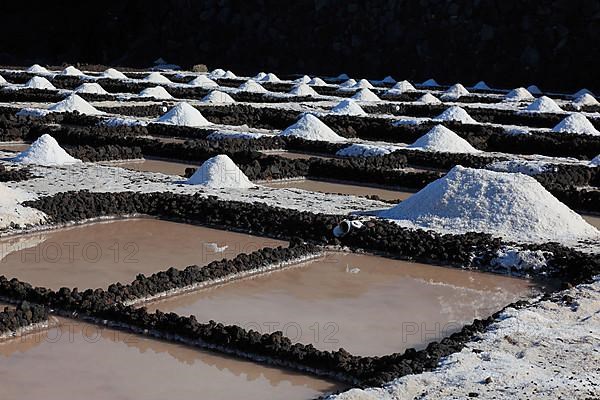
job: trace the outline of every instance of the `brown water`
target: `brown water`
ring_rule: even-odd
[[[195,315],[199,321],[217,320],[224,323],[233,323],[264,333],[281,330],[294,341],[310,343],[323,350],[336,350],[341,346],[355,355],[379,355],[401,352],[410,347],[422,348],[429,342],[447,336],[475,318],[487,317],[511,302],[528,295],[531,290],[530,282],[522,279],[407,262],[366,255],[330,253],[324,258],[292,268],[234,282],[155,302],[148,305],[149,310],[173,311],[181,315]]]
[[[9,143],[3,142],[5,143],[0,143],[0,151],[16,152],[20,152],[26,150],[30,147],[30,144],[26,143],[21,143],[17,142],[13,143]]]
[[[174,399],[310,399],[338,388],[335,383],[281,369],[266,367],[252,362],[235,359],[210,352],[86,324],[76,321],[60,319],[60,325],[49,330],[0,344],[0,371],[3,400],[22,399],[51,399],[68,398],[136,400]]]
[[[359,196],[376,195],[385,200],[405,200],[413,194],[412,192],[407,192],[366,186],[362,186],[351,184],[322,181],[316,180],[306,179],[304,180],[296,180],[269,182],[262,185],[274,188],[293,188],[316,192],[326,193],[330,193]]]
[[[583,215],[582,214],[583,219],[593,226],[597,228],[598,229],[600,229],[600,218],[599,216]]]
[[[285,158],[294,159],[308,159],[312,158],[329,159],[334,158],[320,155],[313,155],[305,153],[291,152],[281,150],[283,151],[262,151],[263,154],[270,155],[277,155]]]
[[[146,160],[120,162],[114,163],[101,163],[104,165],[114,166],[136,171],[161,173],[169,175],[175,175],[184,176],[186,168],[197,168],[198,165],[182,162],[153,159],[144,159]]]
[[[130,219],[90,224],[40,233],[0,239],[0,274],[10,278],[14,277],[34,285],[58,289],[62,287],[77,287],[81,289],[103,287],[115,282],[130,283],[138,273],[150,274],[173,267],[181,268],[191,265],[205,265],[212,261],[224,258],[232,258],[241,253],[248,253],[264,247],[275,247],[287,243],[272,239],[185,224],[149,219]]]

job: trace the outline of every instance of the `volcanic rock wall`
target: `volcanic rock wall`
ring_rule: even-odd
[[[146,66],[159,56],[184,66],[202,63],[247,74],[263,70],[285,73],[337,74],[343,72],[353,75],[380,79],[389,74],[399,79],[423,80],[434,76],[439,82],[472,84],[481,79],[507,88],[534,83],[546,89],[600,88],[596,65],[600,44],[600,2],[593,0],[557,0],[540,2],[523,0],[486,1],[472,0],[206,0],[199,1],[169,0],[158,2],[130,0],[103,3],[101,7],[91,2],[40,3],[6,2],[3,6],[3,22],[0,26],[0,63],[12,64],[79,62]]]

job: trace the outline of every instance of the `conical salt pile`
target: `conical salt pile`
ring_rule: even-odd
[[[538,86],[534,85],[531,85],[527,87],[528,92],[534,95],[541,95],[542,93],[542,92]]]
[[[552,130],[554,132],[561,132],[583,134],[598,136],[600,133],[594,126],[583,114],[577,113],[572,113],[556,125]]]
[[[193,127],[207,126],[212,124],[203,117],[199,110],[198,110],[186,102],[181,102],[162,116],[157,119],[157,122],[174,125]]]
[[[563,112],[563,111],[554,100],[546,96],[542,96],[532,102],[526,109],[527,111],[534,112],[559,113]]]
[[[290,94],[298,96],[318,96],[318,93],[313,89],[311,87],[304,83],[300,84],[295,85],[289,93]]]
[[[473,88],[473,89],[480,90],[491,90],[491,89],[484,81],[480,81],[474,85]]]
[[[49,166],[66,165],[80,162],[81,161],[71,156],[63,149],[60,146],[54,138],[48,134],[44,134],[35,141],[31,145],[28,149],[20,153],[10,161],[19,163]]]
[[[96,109],[90,104],[76,94],[72,94],[63,100],[55,104],[48,108],[49,111],[54,112],[78,112],[82,114],[93,115],[99,115],[104,113]]]
[[[251,78],[254,80],[259,81],[266,77],[267,74],[264,72],[259,72],[258,74]]]
[[[218,87],[219,85],[211,79],[204,75],[200,75],[188,82],[188,84],[192,86],[205,87]]]
[[[440,97],[441,100],[445,101],[449,101],[456,100],[462,96],[470,94],[468,90],[467,90],[462,84],[458,83],[448,88]]]
[[[228,70],[227,70],[223,76],[223,78],[228,79],[236,79],[237,77],[232,71]]]
[[[208,77],[211,79],[215,79],[222,78],[225,76],[226,72],[225,70],[218,68],[208,73]]]
[[[590,164],[593,166],[600,166],[600,155],[597,156],[590,161]]]
[[[426,93],[417,100],[417,102],[421,103],[434,105],[443,103],[442,102],[442,101],[437,98],[433,95],[429,93]]]
[[[325,81],[318,77],[314,77],[316,78],[311,79],[309,83],[307,84],[314,86],[326,86],[327,84]]]
[[[337,134],[325,124],[312,114],[304,114],[296,123],[290,126],[280,133],[279,136],[290,136],[302,138],[306,140],[337,142],[344,142],[347,140]]]
[[[530,101],[534,100],[534,96],[526,89],[522,87],[517,88],[512,90],[505,96],[504,101],[514,102],[525,101]]]
[[[380,98],[369,89],[368,88],[364,88],[357,91],[357,93],[352,96],[352,99],[359,101],[380,101]]]
[[[600,104],[597,99],[588,93],[584,93],[574,99],[573,103],[572,103],[574,107],[578,109],[585,106],[595,106],[599,104]]]
[[[362,88],[371,89],[375,87],[368,81],[369,80],[364,79],[361,79],[353,85],[352,84],[351,88],[356,89],[364,89]]]
[[[187,180],[186,184],[206,186],[212,188],[230,188],[243,189],[255,186],[231,159],[226,155],[217,155],[204,162],[200,168]]]
[[[433,79],[429,79],[425,81],[421,84],[421,86],[430,87],[434,87],[441,86]]]
[[[460,107],[456,106],[452,106],[447,109],[441,114],[433,119],[440,121],[455,121],[463,123],[473,124],[477,123],[465,110]]]
[[[344,73],[341,74],[336,77],[336,79],[340,80],[344,80],[346,81],[350,79],[348,75]]]
[[[50,90],[54,90],[56,89],[54,85],[49,81],[45,78],[36,76],[33,76],[25,85],[25,87],[29,88],[40,89]]]
[[[103,78],[116,79],[128,79],[126,75],[116,69],[112,68],[108,68],[99,76]]]
[[[97,83],[83,83],[74,90],[74,91],[78,93],[97,94],[109,94],[102,86]]]
[[[576,98],[584,94],[588,94],[592,96],[594,96],[594,93],[593,93],[589,90],[585,88],[578,91],[571,96],[574,98]]]
[[[394,94],[403,94],[401,93],[416,91],[415,87],[409,82],[405,80],[396,83],[392,88],[387,91],[387,93]]]
[[[38,64],[35,64],[26,69],[26,73],[27,72],[35,74],[48,74],[49,72],[49,70],[44,67],[43,67]]]
[[[281,80],[273,73],[268,73],[259,81],[264,82],[273,82],[271,83],[281,82]]]
[[[349,79],[339,85],[341,89],[342,88],[349,88],[355,85],[356,85],[357,82],[353,79]]]
[[[205,96],[202,100],[202,102],[211,103],[235,103],[235,101],[231,96],[226,93],[217,90],[213,90]]]
[[[396,82],[396,80],[392,77],[388,75],[382,81],[382,83],[393,84],[397,83]]]
[[[83,75],[83,72],[76,68],[72,66],[68,66],[60,72],[60,75],[71,76],[79,76]]]
[[[172,83],[169,79],[158,72],[152,72],[149,74],[144,78],[143,79],[144,81],[154,83],[161,84]]]
[[[475,149],[471,144],[451,130],[441,125],[436,125],[431,130],[421,137],[408,147],[414,149],[429,151],[455,153],[475,153],[480,151]]]
[[[308,84],[311,80],[311,78],[309,76],[305,75],[301,77],[294,80],[293,82],[296,84]]]
[[[368,115],[354,100],[350,99],[345,99],[340,101],[337,105],[333,107],[331,111],[335,114],[346,115]]]
[[[507,173],[456,166],[445,176],[429,184],[423,189],[394,207],[379,213],[381,217],[398,220],[403,225],[448,232],[463,233],[472,231],[488,233],[513,240],[517,238],[524,241],[546,242],[598,238],[600,233],[580,216],[558,200],[533,178],[519,173]]]
[[[238,89],[242,91],[254,93],[266,93],[269,91],[259,84],[259,83],[252,80],[248,80],[239,86]]]
[[[156,86],[154,87],[147,88],[143,90],[139,93],[140,98],[141,97],[150,97],[158,99],[172,99],[173,97],[168,93],[166,89],[160,86]]]
[[[5,79],[5,78],[0,75],[0,85],[4,85],[8,83]]]

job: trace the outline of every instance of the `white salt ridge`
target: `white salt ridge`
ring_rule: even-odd
[[[349,146],[339,150],[336,153],[337,156],[350,157],[368,157],[385,155],[393,152],[401,148],[400,147],[391,145],[376,145],[357,143],[359,144],[353,144]]]
[[[583,114],[579,113],[572,113],[556,125],[552,130],[554,132],[560,132],[583,134],[598,136],[600,133],[594,126]]]
[[[265,134],[250,132],[224,132],[220,131],[218,132],[213,132],[207,135],[207,139],[210,140],[236,139],[255,139],[266,136]]]
[[[188,82],[188,85],[202,87],[217,87],[219,86],[216,82],[204,75],[200,75]]]
[[[548,162],[531,160],[510,160],[508,161],[497,161],[486,166],[486,168],[497,172],[520,173],[531,176],[539,174],[548,171],[552,167],[552,163]]]
[[[360,79],[360,80],[350,87],[353,89],[360,89],[364,88],[371,89],[375,87],[368,81],[369,80],[364,79]]]
[[[531,85],[527,87],[527,89],[531,94],[536,95],[542,95],[542,92],[538,86],[534,85]]]
[[[144,80],[143,81],[160,84],[163,84],[172,83],[169,79],[158,72],[152,72],[142,79]]]
[[[83,74],[83,72],[76,68],[72,66],[68,66],[60,72],[60,75],[69,76],[82,76]]]
[[[94,108],[93,106],[76,94],[73,93],[63,100],[49,107],[48,110],[51,112],[78,112],[82,114],[93,115],[99,115],[104,113]]]
[[[150,97],[158,99],[171,99],[173,98],[164,87],[158,86],[147,88],[143,90],[139,93],[140,98],[141,97]]]
[[[330,128],[316,117],[310,114],[305,114],[300,117],[298,121],[281,132],[278,136],[290,136],[302,138],[306,140],[336,142],[346,142],[345,138],[338,135]]]
[[[147,126],[147,122],[142,120],[137,119],[130,117],[111,117],[103,119],[99,124],[107,126]]]
[[[339,85],[341,89],[342,88],[349,88],[355,85],[356,85],[357,82],[353,79],[348,79]]]
[[[395,84],[396,82],[396,80],[392,77],[388,75],[380,82],[390,84]]]
[[[311,82],[311,78],[309,76],[305,75],[293,81],[294,83],[299,84],[307,84]]]
[[[433,79],[429,79],[425,81],[421,84],[421,86],[430,87],[434,87],[441,86]]]
[[[553,113],[562,113],[563,111],[554,100],[546,96],[542,96],[532,102],[525,110],[532,112]]]
[[[479,81],[479,82],[475,84],[472,88],[474,89],[481,90],[491,90],[491,88],[483,81]]]
[[[0,183],[0,229],[5,229],[10,227],[15,224],[22,226],[33,224],[38,224],[42,222],[46,219],[46,215],[36,209],[22,206],[21,203],[28,200],[33,200],[34,196],[20,189],[14,189],[7,187],[4,183]]]
[[[203,102],[210,103],[223,103],[227,104],[231,103],[235,103],[235,100],[228,94],[217,90],[213,90],[207,94],[201,101]]]
[[[44,67],[43,67],[38,64],[35,64],[26,69],[26,73],[27,72],[35,74],[48,74],[50,73],[49,70]]]
[[[273,73],[268,73],[261,79],[259,80],[262,82],[271,82],[275,83],[277,82],[281,82],[281,80]]]
[[[448,232],[464,233],[469,232],[482,232],[509,239],[530,242],[569,242],[587,239],[600,239],[600,232],[590,225],[580,216],[558,200],[533,178],[519,173],[507,173],[456,166],[445,176],[431,183],[408,199],[393,207],[380,213],[381,217],[397,220],[402,225]]]
[[[24,86],[28,88],[41,89],[50,90],[54,90],[56,89],[54,85],[49,81],[45,78],[43,77],[33,76]]]
[[[534,100],[534,96],[526,89],[522,87],[520,87],[510,91],[504,98],[504,101],[514,102],[525,101],[530,101]]]
[[[31,145],[28,149],[20,153],[10,161],[25,164],[31,164],[47,166],[52,166],[67,165],[82,162],[68,154],[58,143],[53,137],[48,134],[44,134],[35,141]]]
[[[417,102],[427,104],[440,104],[443,102],[437,98],[433,95],[429,93],[426,93],[417,100]]]
[[[440,121],[455,121],[463,123],[474,124],[478,123],[462,108],[457,106],[451,106],[433,120]]]
[[[583,88],[572,95],[573,98],[576,98],[584,94],[588,94],[592,96],[596,96],[591,91],[585,88]]]
[[[401,94],[407,92],[411,92],[416,91],[415,87],[409,82],[405,80],[398,82],[390,89],[385,93],[396,94]]]
[[[198,110],[186,102],[181,102],[166,113],[157,119],[157,122],[162,123],[181,126],[196,127],[207,126],[212,124],[203,117],[199,110]]]
[[[575,98],[575,99],[572,104],[575,108],[579,109],[585,106],[594,106],[600,104],[597,99],[588,93],[584,93]]]
[[[350,99],[345,99],[341,101],[331,109],[332,113],[336,114],[347,115],[368,115],[354,100]]]
[[[74,91],[77,93],[98,94],[109,94],[100,84],[93,82],[95,83],[84,83],[77,87]]]
[[[99,76],[103,78],[116,79],[128,79],[126,75],[114,68],[108,68]]]
[[[231,159],[226,155],[217,155],[204,162],[200,168],[187,180],[186,184],[207,186],[213,188],[243,189],[250,188],[255,186]]]
[[[266,89],[261,85],[259,83],[252,80],[248,80],[239,86],[238,89],[242,91],[254,93],[266,93],[269,91]]]
[[[318,77],[316,77],[312,79],[308,83],[309,85],[316,86],[327,86],[327,84],[325,81]]]
[[[364,88],[359,90],[352,96],[352,99],[359,101],[380,101],[380,98],[368,88]]]
[[[290,91],[289,94],[295,95],[298,96],[318,96],[318,93],[313,89],[305,83],[295,85]]]
[[[462,84],[458,83],[456,84],[451,86],[445,91],[444,91],[440,97],[440,99],[445,101],[452,100],[456,100],[461,97],[461,96],[470,94],[468,90],[462,85]]]
[[[471,144],[451,130],[441,125],[436,125],[431,130],[421,137],[408,147],[414,149],[429,151],[455,153],[475,153],[480,151],[475,149]]]

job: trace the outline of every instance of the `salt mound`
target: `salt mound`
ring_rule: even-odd
[[[198,110],[186,102],[179,103],[173,108],[157,119],[157,122],[174,125],[193,127],[197,127],[211,125],[211,123],[203,117],[199,110]]]
[[[158,83],[162,83],[164,84],[172,82],[169,79],[158,72],[152,72],[146,76],[146,77],[142,79],[147,82]]]
[[[403,80],[403,81],[397,83],[387,92],[393,91],[396,93],[400,93],[416,91],[415,87],[409,82],[407,80]]]
[[[255,186],[231,159],[226,155],[217,155],[204,162],[186,182],[186,184],[207,186],[213,188],[232,188],[243,189]]]
[[[236,79],[237,77],[232,71],[228,70],[227,70],[223,76],[223,78],[228,79]]]
[[[343,73],[339,75],[338,75],[336,79],[341,80],[349,80],[350,78],[347,74]]]
[[[302,138],[306,140],[338,142],[344,142],[347,140],[337,134],[325,124],[312,114],[304,114],[296,123],[290,126],[280,133],[278,136],[290,136]]]
[[[166,89],[160,86],[156,86],[154,87],[147,88],[143,90],[139,93],[140,98],[141,97],[150,97],[158,99],[172,99],[173,97],[168,93]]]
[[[359,143],[361,144],[353,144],[349,146],[339,150],[336,153],[337,156],[350,157],[368,157],[379,156],[389,154],[401,148],[400,147],[391,145],[377,145],[365,144]]]
[[[380,98],[369,89],[367,88],[362,88],[364,89],[360,89],[357,93],[352,96],[352,99],[360,101],[380,101]]]
[[[395,219],[402,225],[460,233],[473,231],[483,232],[513,240],[544,242],[598,238],[600,233],[580,216],[558,200],[533,178],[519,173],[507,173],[456,166],[445,176],[429,184],[423,189],[398,205],[380,213],[381,217]]]
[[[464,95],[466,95],[470,94],[468,90],[462,85],[462,84],[458,83],[454,85],[453,85],[446,90],[439,98],[445,101],[450,100],[455,100]]]
[[[392,77],[388,75],[381,81],[384,83],[392,84],[396,83],[396,80]]]
[[[559,113],[563,112],[563,111],[554,100],[546,96],[541,96],[530,104],[526,109],[527,111],[536,112]]]
[[[473,88],[473,89],[482,90],[491,90],[491,89],[484,81],[480,81],[474,85]]]
[[[226,72],[225,70],[219,68],[210,72],[208,75],[211,79],[221,78],[225,76]]]
[[[473,124],[477,123],[463,108],[456,106],[452,106],[447,109],[441,114],[433,119],[439,121],[457,121],[457,122]]]
[[[109,94],[102,86],[97,83],[84,83],[76,88],[75,87],[75,92],[79,93],[98,94]]]
[[[365,79],[361,79],[353,85],[352,84],[351,88],[356,89],[360,89],[364,88],[371,89],[375,87],[367,80]]]
[[[82,114],[95,115],[99,115],[104,113],[96,109],[90,104],[76,94],[72,94],[63,100],[49,107],[48,110],[51,112],[78,112]]]
[[[200,75],[195,78],[189,82],[187,83],[192,86],[207,87],[218,87],[219,85],[211,79],[204,75]]]
[[[440,104],[443,102],[437,98],[433,95],[429,93],[426,93],[417,100],[417,102],[423,103],[426,104]]]
[[[25,87],[30,88],[39,89],[54,90],[56,89],[54,85],[49,81],[45,78],[36,76],[33,76],[25,85]]]
[[[266,93],[269,91],[259,84],[259,83],[252,80],[248,80],[242,84],[238,87],[239,90],[254,93]]]
[[[301,83],[308,84],[310,81],[311,83],[311,78],[309,76],[305,75],[293,81],[294,83],[299,84],[303,84]]]
[[[593,166],[600,166],[600,155],[597,156],[590,161],[590,164]]]
[[[63,148],[62,149],[54,138],[48,134],[45,134],[40,137],[26,150],[20,153],[10,161],[19,163],[49,166],[66,165],[76,163],[81,161],[69,155]]]
[[[523,101],[530,101],[534,100],[534,96],[526,89],[522,87],[517,88],[512,90],[505,96],[504,101],[516,102]]]
[[[574,107],[579,108],[583,107],[584,106],[592,106],[600,104],[596,99],[596,98],[591,95],[588,93],[584,93],[577,97],[572,103]]]
[[[15,224],[23,226],[31,224],[35,224],[43,222],[47,216],[36,209],[22,206],[20,203],[29,200],[33,200],[34,196],[20,189],[12,189],[8,187],[3,183],[0,183],[0,228],[3,229],[8,228]],[[6,254],[5,249],[3,249],[4,256]]]
[[[316,78],[311,79],[309,83],[307,84],[314,86],[326,86],[327,84],[325,81],[318,77],[314,77]]]
[[[425,81],[420,85],[423,86],[430,87],[434,87],[441,86],[433,79],[429,79]]]
[[[99,76],[103,78],[116,79],[128,79],[126,75],[116,69],[112,68],[108,68]]]
[[[600,133],[593,125],[583,114],[577,113],[572,113],[555,126],[552,130],[554,132],[562,132],[582,134],[592,135],[596,136],[600,135]]]
[[[275,83],[277,82],[281,82],[281,80],[273,73],[268,73],[261,79],[259,80],[262,82],[271,82]]]
[[[35,64],[26,69],[26,73],[27,72],[35,74],[48,74],[49,72],[49,70],[44,67],[43,67],[38,64]]]
[[[318,96],[318,93],[313,89],[311,87],[304,83],[300,84],[295,85],[289,93],[290,94],[298,96]]]
[[[7,82],[0,74],[0,85],[8,84],[7,83]]]
[[[259,81],[265,78],[267,74],[264,72],[260,72],[251,79],[258,81]]]
[[[471,144],[451,130],[441,125],[436,125],[423,136],[418,139],[408,147],[410,148],[428,151],[456,153],[475,153],[480,151],[471,146]]]
[[[230,96],[226,93],[217,90],[213,90],[205,96],[202,100],[203,102],[212,103],[235,103],[235,100]]]
[[[531,85],[527,87],[528,92],[534,95],[541,95],[542,93],[542,91],[535,85]]]
[[[342,88],[349,88],[353,86],[357,83],[354,79],[349,79],[339,85],[341,89]]]
[[[588,94],[592,96],[594,96],[594,93],[593,93],[589,90],[585,88],[578,91],[572,95],[574,99],[584,94]]]
[[[350,99],[345,99],[341,101],[331,109],[332,113],[336,114],[347,115],[368,115],[354,100]]]
[[[72,66],[68,66],[60,72],[60,75],[69,76],[82,76],[83,74],[83,72],[76,68]]]

